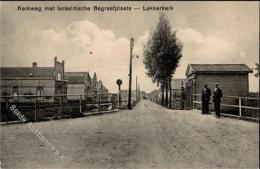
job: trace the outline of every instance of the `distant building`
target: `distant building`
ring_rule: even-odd
[[[172,94],[171,103],[171,108],[178,109],[183,109],[184,107],[184,98],[185,100],[184,91],[184,87],[185,79],[172,79],[171,84],[171,90]],[[168,96],[170,97],[170,93]],[[169,99],[170,101],[170,98]]]
[[[98,95],[101,94],[102,94],[102,98],[107,98],[108,94],[108,90],[103,84],[101,80],[99,80],[98,82],[96,73],[94,73],[93,78],[91,78],[88,72],[66,72],[65,74],[66,78],[68,81],[68,100],[78,100],[80,99],[80,95],[82,95],[82,99],[90,100],[94,100],[99,99]]]
[[[185,79],[172,79],[171,82],[171,86],[172,98],[176,99],[181,97],[182,90]],[[153,94],[153,97],[161,98],[162,92],[161,94],[161,90],[155,90]],[[168,92],[168,96],[170,96],[170,89]]]
[[[129,90],[127,89],[123,90],[121,90],[120,95],[121,93],[121,97],[122,105],[127,105],[128,101],[128,97],[129,95],[128,94]],[[132,90],[131,93],[131,97],[132,105],[134,101],[137,100],[136,94],[136,90]]]
[[[244,64],[189,64],[186,70],[186,80],[185,89],[187,97],[187,101],[189,104],[189,106],[192,106],[192,94],[200,94],[204,84],[207,84],[209,88],[213,91],[214,87],[214,83],[219,83],[224,95],[239,96],[244,96],[248,95],[249,91],[249,83],[248,74],[253,72],[249,67]]]
[[[43,101],[52,101],[59,100],[59,97],[52,97],[54,95],[67,95],[67,81],[65,80],[64,69],[64,59],[61,63],[57,61],[57,56],[54,59],[54,67],[38,67],[36,62],[32,62],[32,67],[0,67],[0,83],[1,95],[13,96],[22,95],[36,95],[40,96],[45,95],[49,95],[50,97],[39,97],[36,99]],[[30,97],[13,97],[12,101],[31,101],[31,99],[27,99]],[[66,96],[62,96],[61,99],[66,100]]]
[[[101,99],[107,99],[108,97],[108,90],[103,84],[101,80],[99,80],[98,83],[98,93],[102,94],[101,95]]]
[[[91,77],[91,85],[90,89],[88,93],[88,98],[91,98],[93,101],[93,99],[95,100],[99,99],[99,94],[102,94],[104,98],[108,94],[108,90],[104,85],[100,79],[98,82],[96,73],[95,71],[92,79]]]
[[[160,91],[158,90],[153,90],[153,91],[149,93],[149,99],[154,102],[158,102],[159,104],[160,100]]]
[[[174,99],[180,99],[181,97],[183,84],[185,80],[186,79],[172,79],[171,83],[172,97]]]
[[[93,98],[94,97],[98,97],[96,95],[98,92],[98,84],[96,72],[95,71],[92,79],[91,77],[91,84],[89,93],[89,97]]]
[[[65,76],[67,81],[68,81],[67,94],[68,94],[67,99],[70,100],[79,100],[81,94],[81,99],[86,99],[88,94],[91,92],[91,80],[90,76],[88,72],[65,72]]]

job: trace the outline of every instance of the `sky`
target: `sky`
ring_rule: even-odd
[[[129,62],[130,50],[130,37],[135,39],[134,49],[133,54],[139,58],[133,58],[133,87],[135,90],[135,77],[138,76],[138,81],[142,90],[149,92],[157,88],[157,87],[145,73],[146,71],[143,64],[143,46],[146,42],[158,21],[159,11],[142,11],[143,6],[173,6],[173,10],[164,12],[169,20],[172,27],[172,31],[177,31],[177,37],[184,43],[183,54],[180,63],[173,78],[185,78],[185,72],[188,64],[201,63],[209,64],[228,63],[242,63],[247,65],[252,69],[259,60],[259,2],[187,2],[176,2],[172,1],[162,2],[155,1],[151,2],[118,2],[114,1],[90,2],[79,1],[73,2],[43,2],[0,2],[0,11],[1,15],[0,32],[1,57],[0,62],[0,66],[31,66],[32,62],[36,61],[39,66],[53,66],[53,59],[55,55],[60,60],[65,59],[65,71],[88,71],[92,77],[95,71],[99,80],[102,80],[104,85],[112,92],[117,92],[116,79],[123,79],[122,89],[128,89],[128,83]],[[105,12],[93,11],[57,11],[49,12],[43,10],[47,6],[87,6],[91,7],[96,6],[130,6],[133,8],[140,8],[139,10],[123,11],[109,11]],[[259,79],[254,77],[252,73],[249,77],[250,91],[259,91]],[[43,7],[41,12],[35,11],[18,11],[18,6],[27,7]]]

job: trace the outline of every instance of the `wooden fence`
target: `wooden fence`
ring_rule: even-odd
[[[95,97],[91,98],[89,96],[79,95],[27,95],[5,96],[0,96],[1,107],[0,120],[1,122],[12,121],[17,121],[18,117],[14,114],[10,108],[11,106],[15,105],[18,111],[24,115],[28,121],[40,121],[44,120],[65,118],[78,117],[83,116],[87,114],[93,114],[110,112],[126,108],[127,105],[124,100],[119,108],[118,98],[118,94],[95,94]],[[137,102],[135,99],[132,103],[134,107]],[[68,96],[73,96],[72,100],[67,99]],[[49,99],[54,98],[56,99]]]
[[[222,115],[228,115],[240,117],[244,117],[256,119],[259,119],[259,99],[254,97],[248,97],[232,96],[224,95],[222,98],[221,104],[222,110]],[[193,94],[193,109],[200,109],[201,105],[201,94]],[[213,102],[210,102],[211,105],[213,105]]]

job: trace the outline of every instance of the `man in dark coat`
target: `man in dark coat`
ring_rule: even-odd
[[[220,107],[221,99],[223,95],[222,91],[219,87],[219,84],[217,83],[215,83],[215,88],[213,94],[213,98],[214,106],[216,114],[216,117],[219,118],[220,118]]]
[[[203,89],[202,90],[201,94],[202,108],[202,114],[209,114],[209,104],[211,93],[210,89],[207,87],[207,84],[205,84]]]

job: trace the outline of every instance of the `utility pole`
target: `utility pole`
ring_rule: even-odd
[[[102,80],[100,80],[98,84],[98,91],[99,97],[98,98],[99,100],[98,105],[99,109],[98,107],[99,112],[98,110],[99,114],[101,111],[102,113],[101,102],[102,97],[101,99],[102,92],[102,88],[103,90],[102,85]]]
[[[136,102],[138,99],[138,77],[136,75]]]
[[[130,43],[130,58],[129,73],[129,85],[128,100],[128,109],[132,109],[131,100],[131,92],[132,78],[132,52],[134,45],[134,40],[135,39],[131,38]]]
[[[140,100],[141,95],[140,88],[140,84],[138,84],[138,99]]]

